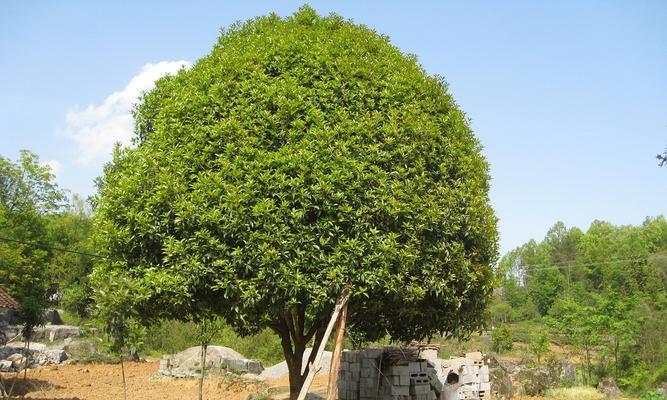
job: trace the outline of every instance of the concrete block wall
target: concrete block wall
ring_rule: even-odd
[[[435,387],[443,387],[437,379],[437,373],[434,368],[434,364],[424,360],[420,360],[402,365],[382,365],[383,349],[368,349],[359,351],[343,351],[339,375],[338,392],[338,400],[437,400],[439,392],[435,392]]]
[[[461,400],[488,400],[490,393],[489,373],[488,366],[483,365],[481,353],[469,353],[464,357],[455,357],[448,360],[436,359],[427,360],[421,359],[401,365],[382,365],[383,349],[367,349],[358,351],[344,351],[342,355],[339,374],[338,391],[338,400],[438,400],[446,382],[446,376],[450,370],[456,372],[463,366],[463,371],[460,377],[461,386],[458,393]]]

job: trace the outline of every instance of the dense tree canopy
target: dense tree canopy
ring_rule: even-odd
[[[488,200],[488,165],[462,111],[457,107],[441,78],[427,75],[413,57],[403,55],[386,37],[334,15],[322,18],[306,6],[290,17],[267,16],[238,24],[223,32],[211,53],[186,70],[158,81],[155,89],[145,95],[136,110],[136,148],[117,149],[100,182],[96,213],[96,235],[104,253],[114,261],[100,264],[95,275],[100,286],[111,276],[123,276],[139,281],[149,300],[137,306],[144,317],[177,316],[184,318],[203,312],[217,312],[241,333],[252,333],[268,326],[281,335],[290,370],[299,370],[303,348],[314,337],[316,346],[339,292],[345,287],[351,291],[350,327],[369,340],[389,334],[399,340],[421,338],[440,332],[461,337],[482,326],[481,314],[492,292],[492,265],[497,253],[496,219]]]

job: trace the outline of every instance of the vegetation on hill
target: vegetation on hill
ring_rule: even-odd
[[[576,228],[568,228],[561,222],[554,225],[541,242],[530,241],[505,255],[499,263],[498,270],[501,282],[495,301],[489,311],[492,324],[504,330],[521,321],[536,321],[547,325],[552,331],[551,340],[569,347],[582,362],[585,381],[592,384],[605,377],[614,377],[626,388],[642,391],[667,380],[667,222],[664,217],[648,218],[639,226],[617,226],[601,221],[595,221],[586,232]]]

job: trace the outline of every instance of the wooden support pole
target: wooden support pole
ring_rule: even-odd
[[[347,305],[350,296],[348,290],[343,290],[338,298],[331,318],[328,324],[314,360],[308,367],[309,369],[308,374],[298,395],[297,400],[304,400],[317,372],[319,371],[323,352],[329,337],[338,318],[343,308]]]
[[[338,383],[340,364],[340,360],[343,348],[348,304],[346,303],[343,308],[339,317],[336,333],[336,339],[332,355],[331,365],[326,400],[338,400]]]

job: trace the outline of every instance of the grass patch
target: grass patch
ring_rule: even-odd
[[[545,393],[545,397],[566,400],[602,400],[604,397],[604,395],[598,392],[595,388],[582,386],[577,387],[565,388],[548,389]]]

